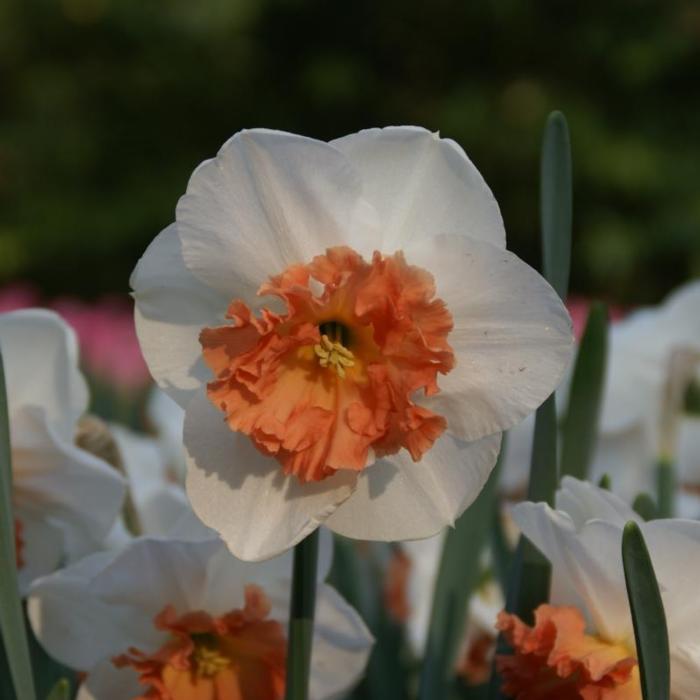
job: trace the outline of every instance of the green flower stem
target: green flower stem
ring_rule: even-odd
[[[319,540],[318,528],[294,548],[292,592],[291,597],[287,657],[286,700],[308,700],[310,669],[316,595],[316,582]]]

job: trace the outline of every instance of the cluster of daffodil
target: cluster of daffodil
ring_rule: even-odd
[[[0,315],[0,345],[6,382],[12,476],[2,575],[17,591],[0,586],[0,621],[12,680],[19,700],[41,700],[24,677],[8,608],[15,593],[23,596],[32,635],[72,682],[51,696],[89,700],[321,700],[333,698],[512,698],[524,700],[638,700],[648,687],[638,650],[642,633],[621,549],[630,522],[646,542],[665,615],[670,678],[668,699],[692,700],[700,686],[700,639],[695,588],[700,559],[700,459],[700,420],[697,415],[700,369],[700,284],[688,285],[658,309],[636,312],[610,328],[608,364],[588,481],[565,475],[549,503],[524,500],[538,491],[530,470],[535,411],[556,392],[560,410],[572,406],[581,385],[570,318],[558,292],[543,277],[507,250],[504,226],[494,195],[460,146],[418,127],[371,129],[328,143],[262,128],[240,132],[194,171],[171,224],[149,246],[132,275],[137,334],[156,385],[148,405],[150,436],[91,416],[72,331],[52,312],[30,309]],[[540,604],[524,610],[516,604],[518,572],[547,571]],[[541,559],[511,554],[521,534]],[[472,552],[469,566],[459,568],[454,547]],[[447,594],[450,573],[471,583]],[[689,519],[657,518],[677,511]],[[550,436],[557,463],[556,426]]]

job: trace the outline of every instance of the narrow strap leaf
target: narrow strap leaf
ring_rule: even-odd
[[[292,590],[291,596],[287,658],[286,700],[308,700],[308,695],[317,582],[316,578],[319,542],[318,528],[295,547],[294,552]]]
[[[633,510],[646,521],[649,521],[658,518],[658,514],[656,504],[651,496],[647,493],[641,493],[636,496],[632,505]]]
[[[455,658],[464,628],[468,601],[479,580],[480,574],[480,557],[491,527],[503,450],[486,484],[475,501],[456,522],[454,529],[449,530],[446,536],[436,583],[425,657],[420,680],[419,695],[420,700],[430,700],[446,697],[453,673]]]
[[[562,299],[566,300],[570,272],[572,213],[572,170],[570,140],[566,118],[557,110],[549,115],[544,131],[541,154],[540,177],[541,238],[542,250],[542,273]],[[531,621],[534,610],[538,605],[548,600],[551,575],[551,566],[544,556],[525,538],[521,537],[513,563],[506,608],[527,622]],[[557,423],[555,397],[553,393],[537,410],[527,500],[553,504],[559,477],[557,458]],[[489,690],[489,698],[501,698],[498,675],[494,665]],[[503,640],[499,638],[499,652],[506,650]]]
[[[12,514],[12,468],[8,407],[3,360],[0,352],[0,630],[10,671],[18,700],[34,700],[36,696],[33,681],[27,636],[18,589],[14,533],[15,526]]]
[[[651,560],[640,528],[633,520],[625,525],[622,540],[622,557],[628,596],[634,628],[643,700],[670,700],[670,664],[669,645],[665,615],[661,596]]]
[[[570,475],[582,480],[586,479],[595,448],[605,376],[607,347],[607,307],[600,303],[591,305],[586,326],[578,351],[570,390],[568,407],[562,430],[562,442],[561,471],[563,475]]]
[[[556,110],[549,115],[545,128],[542,147],[541,162],[541,185],[540,192],[543,272],[545,277],[561,297],[565,300],[568,290],[571,250],[572,206],[572,168],[570,140],[568,126],[564,115]]]
[[[656,466],[657,484],[657,517],[662,518],[671,518],[674,514],[674,498],[676,490],[676,485],[675,466],[670,459],[660,459]]]

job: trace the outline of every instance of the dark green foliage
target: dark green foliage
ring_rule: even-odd
[[[569,396],[569,402],[565,419],[562,428],[562,442],[561,469],[562,475],[570,475],[583,480],[587,478],[589,468],[597,442],[598,423],[605,379],[607,344],[607,307],[602,304],[593,304],[590,309],[584,334],[578,349]]]
[[[244,0],[198,3],[187,0],[4,0],[0,8],[0,280],[31,279],[49,294],[73,292],[88,296],[126,288],[129,272],[151,238],[173,219],[175,205],[193,168],[241,127],[270,126],[328,139],[372,125],[416,123],[458,140],[484,174],[502,207],[511,249],[532,264],[539,264],[538,169],[541,129],[547,114],[556,107],[566,112],[573,137],[576,200],[572,291],[634,303],[657,301],[681,280],[700,271],[700,237],[696,236],[700,204],[697,189],[700,93],[691,88],[700,72],[697,9],[685,0],[641,4],[628,0],[603,5],[506,2],[457,3],[440,0],[434,3],[359,0],[349,5],[310,0]]]

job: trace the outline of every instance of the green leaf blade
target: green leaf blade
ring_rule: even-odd
[[[571,254],[571,239],[573,198],[572,193],[572,168],[570,138],[566,119],[561,112],[555,111],[550,114],[545,127],[542,148],[540,177],[541,188],[540,193],[541,215],[543,271],[545,277],[563,300],[567,297]]]
[[[317,529],[296,545],[294,551],[292,589],[290,607],[285,700],[309,700],[309,682],[317,583],[316,579],[319,543],[319,531]]]
[[[12,464],[7,396],[3,360],[0,352],[0,630],[11,675],[18,700],[35,700],[36,696],[30,660],[28,641],[18,587],[14,534],[14,521],[12,515]]]
[[[608,324],[607,307],[603,304],[593,304],[590,309],[586,326],[577,354],[570,391],[568,407],[562,431],[562,445],[561,466],[562,474],[567,474],[582,480],[587,478],[595,447],[604,386],[606,367]]]
[[[633,520],[625,525],[622,540],[622,558],[628,595],[634,628],[642,689],[643,700],[670,700],[670,655],[665,613],[658,585],[649,553],[639,526]]]

